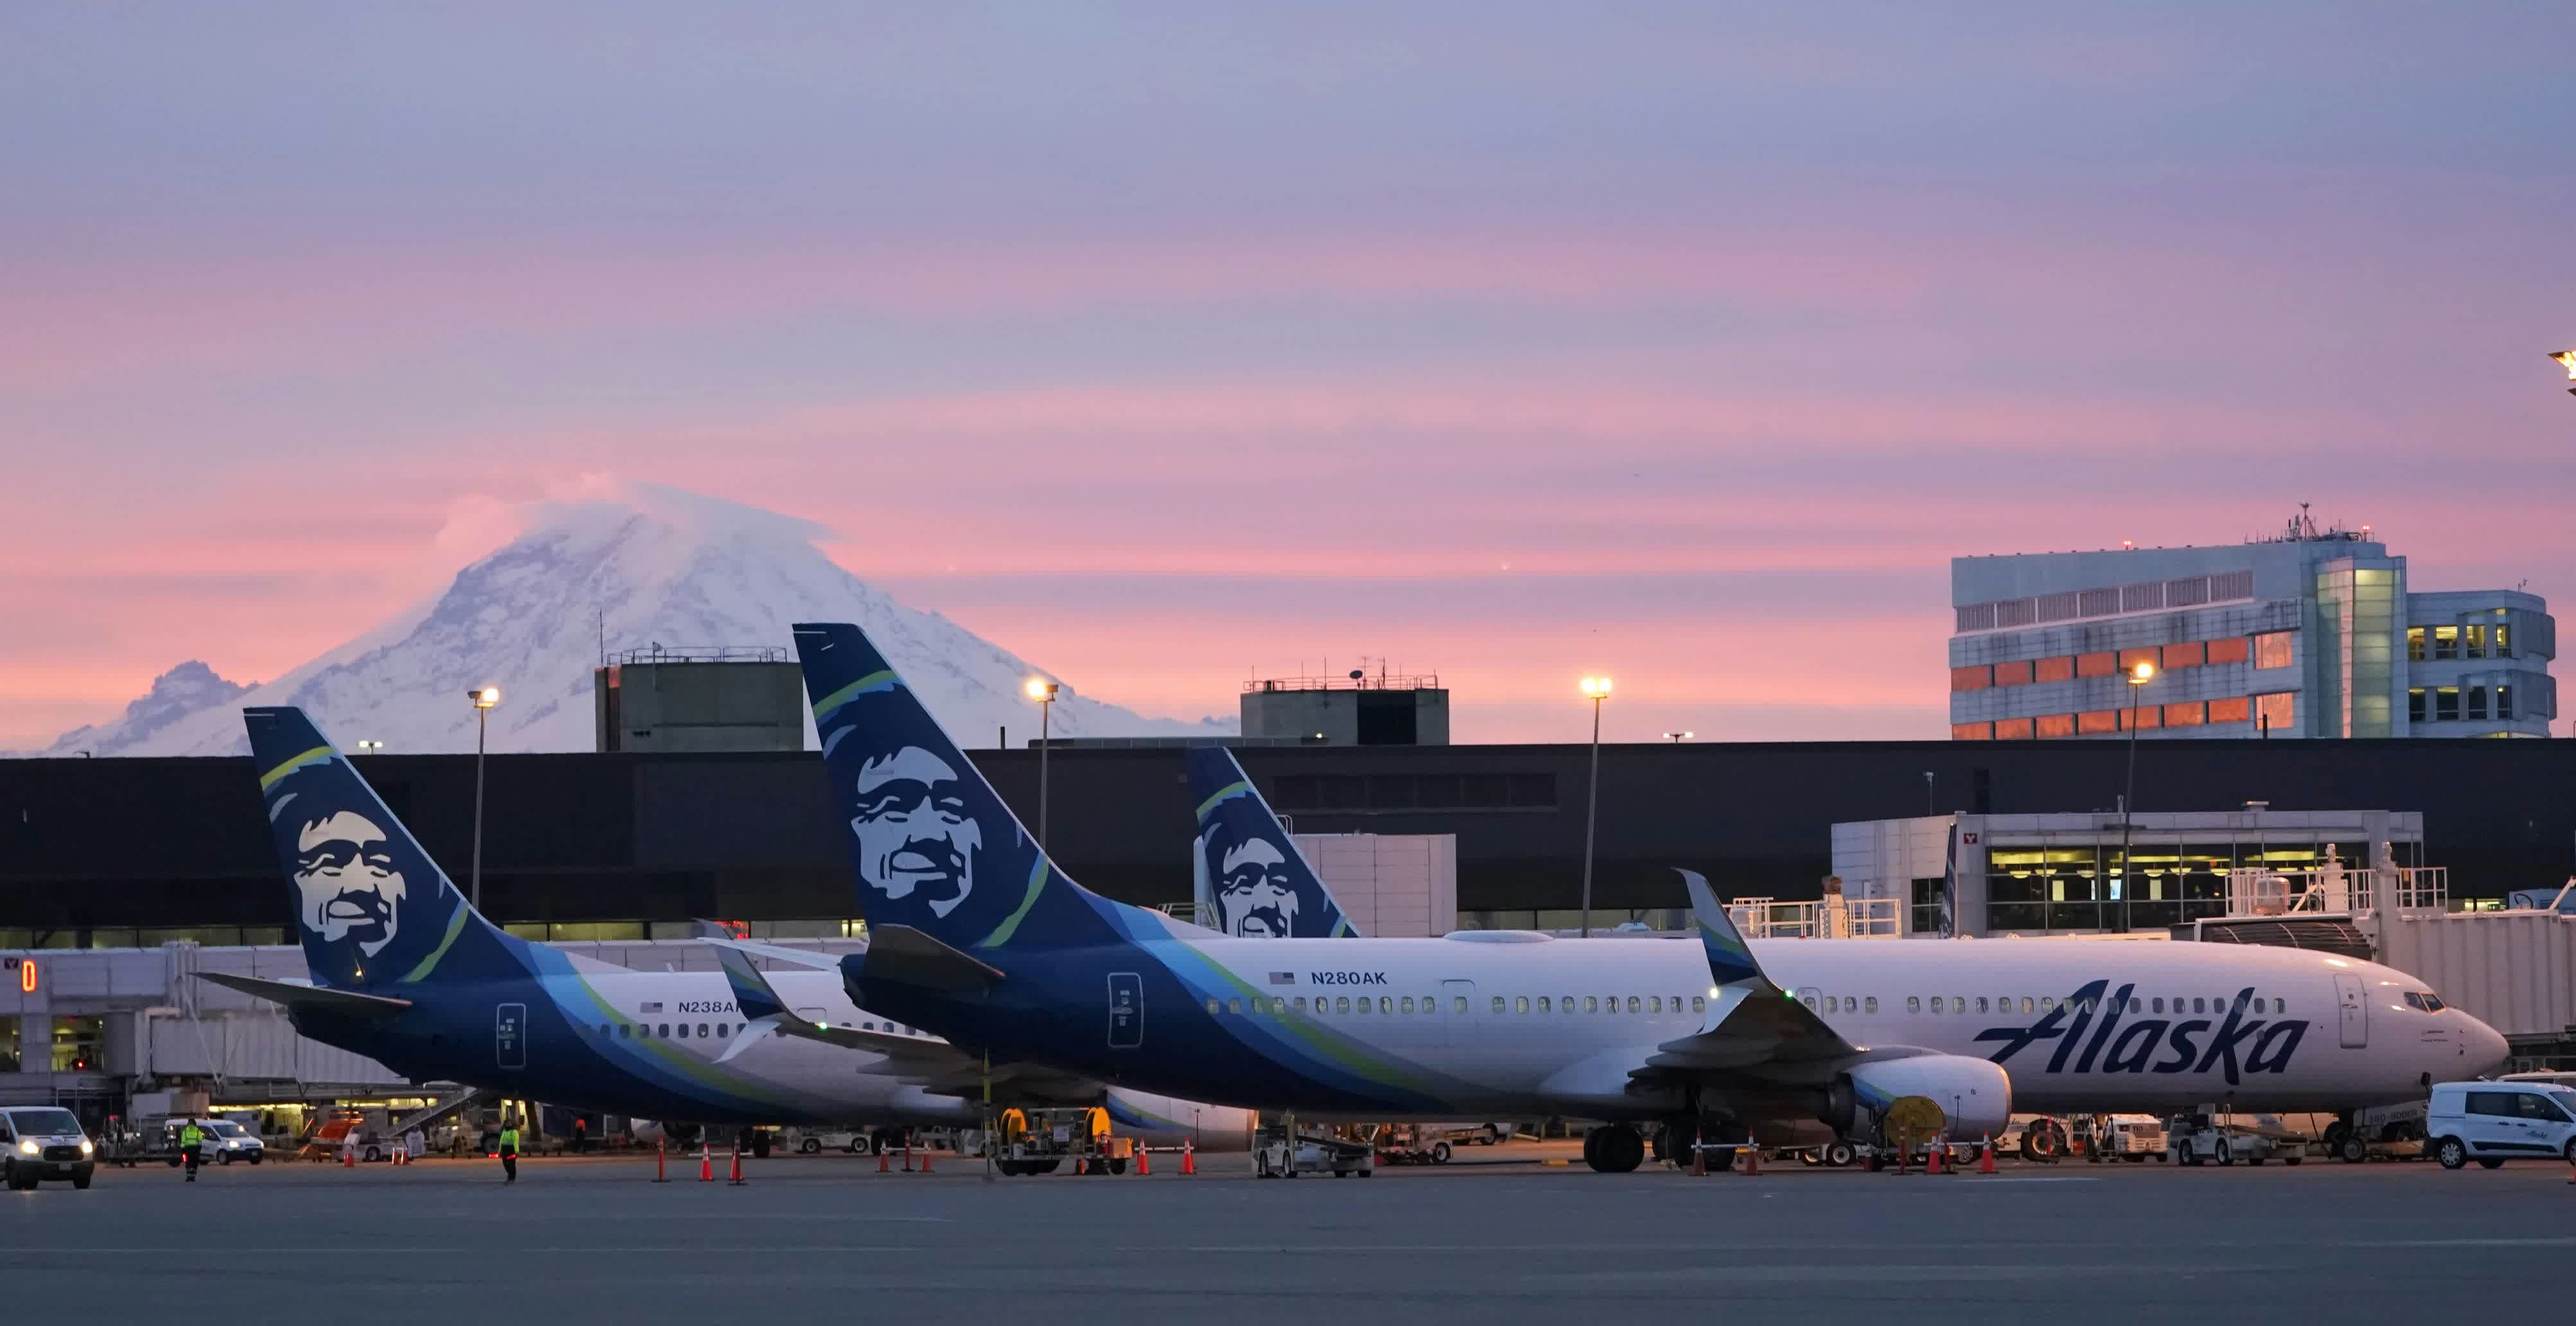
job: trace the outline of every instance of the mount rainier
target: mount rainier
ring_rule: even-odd
[[[470,751],[476,724],[463,692],[486,682],[501,686],[505,702],[490,713],[490,749],[499,752],[583,751],[594,748],[593,677],[603,634],[612,650],[646,646],[769,645],[792,649],[791,622],[846,619],[862,625],[961,745],[976,746],[999,726],[1034,734],[1037,716],[1020,688],[1027,677],[1047,674],[935,613],[910,609],[831,562],[815,544],[827,531],[795,518],[666,488],[630,484],[617,498],[548,505],[532,530],[461,571],[443,592],[269,683],[246,686],[225,680],[200,661],[167,672],[121,719],[68,732],[41,755],[229,755],[247,750],[238,711],[248,705],[301,705],[343,746],[367,737],[398,753]],[[1060,736],[1223,734],[1235,730],[1232,721],[1152,719],[1061,687],[1050,726]]]

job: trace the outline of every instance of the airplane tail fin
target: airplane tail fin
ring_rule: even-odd
[[[1228,748],[1207,745],[1188,750],[1189,781],[1198,825],[1194,865],[1199,923],[1231,935],[1312,938],[1357,936],[1357,931]]]
[[[1150,930],[1170,933],[1160,915],[1099,898],[1064,876],[862,630],[851,624],[797,624],[793,629],[838,817],[843,819],[857,879],[857,907],[874,931],[890,926],[906,926],[950,949],[969,953],[1019,946],[1112,942]]]
[[[251,707],[243,713],[280,867],[286,879],[311,977],[318,986],[381,991],[425,982],[488,978],[527,968],[512,961],[521,943],[485,921],[353,767],[298,707]]]

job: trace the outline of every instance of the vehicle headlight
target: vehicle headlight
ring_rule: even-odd
[[[39,1150],[38,1144],[32,1139],[21,1139],[18,1148],[22,1154],[31,1155],[37,1154]]]
[[[82,1154],[86,1156],[92,1154],[94,1149],[91,1141],[85,1138],[80,1143],[80,1149]]]

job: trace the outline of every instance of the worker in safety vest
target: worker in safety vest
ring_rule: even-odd
[[[520,1134],[515,1122],[508,1122],[501,1131],[498,1148],[500,1159],[506,1175],[505,1183],[515,1183],[520,1141]]]
[[[203,1132],[194,1120],[184,1122],[179,1133],[179,1142],[184,1162],[187,1182],[195,1182],[200,1163]]]

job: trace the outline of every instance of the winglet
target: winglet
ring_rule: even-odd
[[[737,1006],[744,1017],[756,1020],[788,1012],[787,1006],[754,963],[750,954],[728,944],[712,944]]]
[[[1713,984],[1721,987],[1743,983],[1769,984],[1745,941],[1723,905],[1716,898],[1706,878],[1696,871],[1678,870],[1688,887],[1699,935],[1708,961]]]

